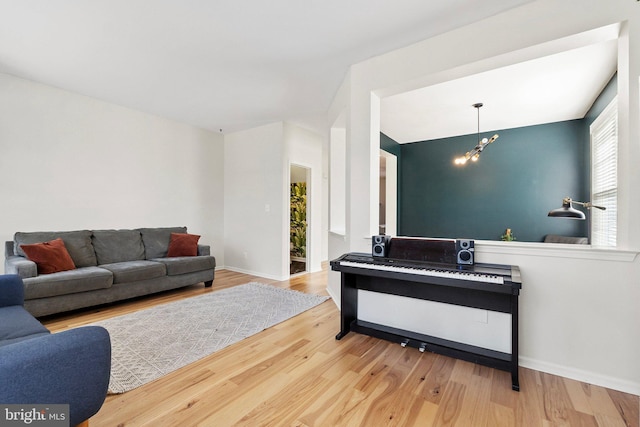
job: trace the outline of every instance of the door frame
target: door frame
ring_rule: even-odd
[[[288,188],[290,192],[292,182],[291,177],[293,168],[301,169],[305,169],[306,197],[306,220],[307,224],[305,232],[306,236],[305,259],[305,273],[311,271],[310,262],[312,254],[311,246],[312,234],[310,230],[312,224],[313,218],[311,206],[312,192],[313,191],[311,182],[312,174],[312,166],[297,162],[290,162],[288,174]],[[290,213],[290,194],[287,212],[287,237],[287,248],[290,248],[291,217]],[[288,249],[286,258],[287,266],[287,271],[289,271],[290,256],[290,252]]]
[[[397,156],[381,149],[380,152],[380,157],[384,157],[386,162],[385,183],[385,234],[392,236],[397,236],[397,199],[398,195],[397,182]]]

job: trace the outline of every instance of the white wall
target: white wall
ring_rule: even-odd
[[[348,91],[350,87],[350,78],[346,77],[341,86],[329,112],[329,121],[332,125],[329,134],[329,140],[327,144],[329,164],[328,171],[330,175],[328,201],[328,216],[327,255],[329,260],[335,259],[345,253],[350,251],[347,229],[347,203],[350,199],[347,193],[350,188],[349,182],[346,178],[347,172],[346,146],[348,142],[348,135],[346,129]],[[328,274],[327,290],[339,308],[341,295],[340,288],[340,276],[336,274]]]
[[[311,168],[309,200],[310,204],[308,238],[310,239],[309,258],[309,271],[321,270],[322,252],[322,208],[323,186],[322,178],[323,158],[323,137],[289,123],[279,122],[225,135],[225,266],[229,269],[283,281],[289,277],[289,179],[290,164]]]
[[[329,121],[346,108],[348,182],[347,233],[344,239],[350,251],[370,251],[370,244],[367,237],[375,233],[373,217],[377,216],[377,194],[369,188],[378,161],[370,155],[378,140],[379,96],[385,96],[510,64],[553,52],[558,46],[551,41],[567,37],[563,42],[566,48],[584,41],[569,36],[621,21],[621,53],[619,62],[620,142],[620,246],[618,251],[600,251],[595,249],[536,245],[476,242],[477,261],[520,265],[524,282],[520,300],[520,365],[640,394],[640,341],[637,336],[640,325],[640,261],[636,252],[640,247],[640,225],[632,213],[640,211],[640,200],[637,196],[640,178],[636,163],[640,155],[640,110],[639,106],[640,48],[640,7],[637,2],[624,0],[539,0],[479,22],[352,66],[329,112]],[[329,292],[339,299],[340,291],[336,273],[330,273]],[[343,243],[330,238],[329,255]]]
[[[325,137],[323,141],[322,158],[322,232],[321,255],[321,259],[323,262],[329,259],[328,251],[329,221],[329,196],[330,192],[329,187],[329,147],[330,139]]]
[[[11,240],[16,231],[93,229],[187,225],[189,231],[201,235],[201,242],[210,245],[219,265],[224,265],[223,238],[223,138],[214,133],[5,74],[0,74],[0,201],[0,241]]]
[[[307,213],[307,239],[309,247],[308,260],[308,271],[313,272],[320,271],[323,258],[322,247],[323,240],[322,236],[328,231],[323,228],[323,181],[322,177],[323,171],[323,148],[324,138],[312,132],[289,123],[284,123],[284,135],[289,165],[298,165],[310,169],[311,175],[310,180],[307,184],[309,209]],[[289,198],[287,197],[284,208],[288,213],[289,207]]]
[[[288,277],[288,264],[283,261],[288,258],[289,248],[284,239],[288,242],[288,214],[284,207],[288,207],[289,189],[284,187],[288,180],[289,171],[285,156],[284,127],[283,123],[276,123],[225,135],[225,175],[224,179],[225,245],[225,266],[229,269],[279,280]]]

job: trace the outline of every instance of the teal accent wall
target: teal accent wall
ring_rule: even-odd
[[[617,94],[617,72],[610,80],[605,87],[601,92],[594,102],[589,111],[585,114],[584,120],[587,132],[589,131],[589,127],[591,124],[614,98]]]
[[[400,163],[401,155],[401,145],[394,140],[383,133],[380,133],[380,148],[385,151],[389,153],[394,154],[398,159],[398,163]]]
[[[454,165],[452,160],[474,147],[477,141],[477,134],[404,144],[399,144],[385,134],[381,134],[380,147],[398,157],[398,234],[407,236],[499,240],[506,228],[511,228],[518,241],[541,242],[546,234],[556,234],[566,236],[587,236],[587,221],[582,221],[547,217],[548,211],[560,207],[565,196],[582,201],[590,201],[590,139],[589,126],[617,94],[617,74],[613,75],[583,119],[512,129],[481,132],[481,137],[488,137],[499,132],[499,139],[486,148],[479,161],[462,167]]]
[[[576,199],[589,191],[581,176],[586,155],[582,120],[569,121],[514,129],[481,132],[481,137],[500,133],[500,138],[485,149],[479,161],[462,166],[454,165],[453,160],[473,147],[478,139],[476,134],[401,145],[401,158],[400,179],[401,183],[399,234],[411,236],[462,238],[499,240],[506,228],[511,228],[518,241],[540,242],[546,234],[558,234],[568,236],[586,236],[586,222],[547,217],[548,211],[561,206],[563,197],[570,196]]]

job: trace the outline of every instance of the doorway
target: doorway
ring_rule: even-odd
[[[391,236],[397,236],[397,157],[394,155],[383,150],[380,150],[380,164],[379,177],[380,181],[379,190],[379,234],[385,234]]]
[[[290,275],[302,273],[309,271],[308,260],[308,249],[309,245],[308,232],[308,207],[309,199],[307,196],[309,191],[310,173],[310,169],[305,167],[292,164],[290,168],[290,246],[290,254],[289,258],[290,262]]]

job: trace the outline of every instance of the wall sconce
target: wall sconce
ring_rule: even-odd
[[[487,145],[488,145],[495,141],[499,136],[498,134],[493,135],[490,139],[484,138],[480,140],[479,120],[480,113],[480,109],[483,105],[483,103],[477,103],[472,106],[477,109],[478,122],[477,133],[478,142],[476,146],[470,151],[466,152],[464,156],[460,156],[453,161],[457,165],[464,165],[470,160],[474,162],[478,160],[480,155]]]
[[[551,211],[548,214],[549,217],[553,217],[574,219],[585,220],[586,216],[582,211],[573,208],[572,204],[577,204],[582,206],[586,208],[586,209],[595,208],[602,210],[606,210],[606,208],[604,207],[594,205],[590,202],[583,202],[575,201],[568,197],[564,197],[563,200],[562,207]]]

